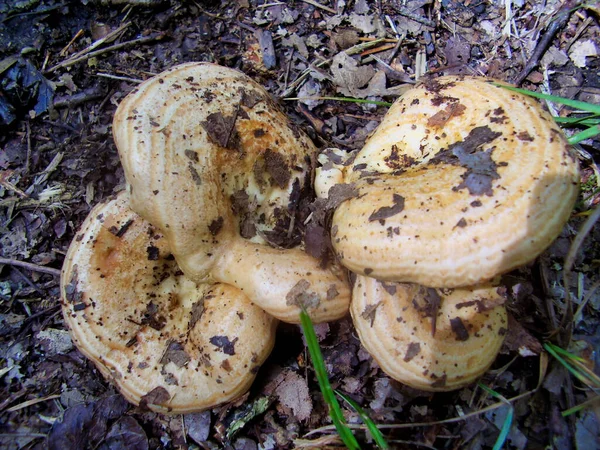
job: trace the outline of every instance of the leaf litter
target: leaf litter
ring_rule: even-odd
[[[321,438],[332,442],[326,413],[297,328],[280,326],[291,345],[284,345],[261,370],[251,391],[237,401],[205,412],[169,417],[130,406],[70,343],[59,312],[59,271],[66,250],[91,206],[126,187],[110,129],[115,107],[141,80],[183,61],[208,60],[241,69],[276,96],[310,97],[309,109],[296,108],[296,102],[283,102],[287,113],[322,148],[358,149],[386,112],[383,106],[315,99],[339,95],[390,102],[423,75],[459,73],[485,75],[509,81],[522,79],[522,87],[597,103],[600,98],[597,9],[574,2],[548,2],[545,8],[533,0],[478,2],[414,0],[379,4],[363,1],[272,3],[254,2],[82,1],[83,7],[47,0],[0,5],[0,62],[1,108],[0,161],[0,445],[4,448],[258,448],[292,448],[296,439],[319,439],[308,432],[323,429]],[[508,444],[510,448],[554,446],[562,448],[598,448],[598,409],[591,407],[565,419],[560,413],[594,396],[545,355],[540,343],[549,336],[561,336],[565,290],[562,283],[565,256],[585,217],[599,202],[598,139],[588,139],[578,146],[582,169],[582,197],[576,213],[557,241],[536,263],[505,276],[515,339],[508,339],[497,362],[482,381],[513,400],[515,416]],[[492,448],[501,423],[503,408],[473,387],[450,393],[430,394],[412,390],[385,376],[356,340],[349,318],[323,326],[320,342],[333,386],[352,395],[378,423],[403,429],[383,428],[388,438],[436,447]],[[575,309],[581,307],[568,349],[598,368],[600,292],[592,290],[598,279],[600,227],[592,226],[572,265],[568,282]],[[293,235],[306,234],[311,252],[329,262],[327,220],[333,205],[303,200]],[[168,357],[183,364],[186,358],[175,342]],[[343,201],[356,194],[347,186],[331,202]],[[402,204],[391,197],[391,206],[380,214],[392,214]],[[574,115],[569,109],[550,105],[563,118]],[[345,410],[350,423],[359,422],[353,410]],[[253,207],[239,200],[240,216]],[[221,339],[215,342],[227,351],[234,345]],[[227,132],[226,120],[214,120]],[[234,146],[228,132],[224,146]]]

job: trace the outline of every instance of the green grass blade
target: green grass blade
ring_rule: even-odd
[[[350,397],[336,390],[335,393],[340,397],[354,409],[359,415],[361,419],[366,425],[378,448],[383,449],[389,449],[389,446],[383,435],[377,426],[362,407]]]
[[[491,395],[505,403],[509,408],[509,409],[505,418],[499,434],[493,447],[493,450],[500,450],[504,445],[508,437],[512,424],[514,416],[514,409],[511,403],[503,396],[487,386],[482,384],[483,383],[478,383],[478,386]]]
[[[568,106],[575,109],[585,111],[596,114],[600,114],[600,105],[596,105],[586,102],[569,99],[562,97],[546,94],[519,88],[498,83],[491,83],[497,86],[516,92],[531,96],[536,98],[550,101]]]
[[[582,403],[562,412],[561,415],[564,417],[566,417],[573,414],[588,408],[589,407],[599,403],[600,401],[600,396],[596,395],[598,396],[593,397]]]
[[[546,346],[550,348],[559,355],[564,356],[572,360],[576,361],[585,362],[584,358],[574,354],[560,347],[550,343],[546,343]]]
[[[554,116],[553,118],[557,123],[566,125],[570,125],[591,126],[598,125],[600,122],[600,118],[595,115],[591,115],[583,117],[562,117]]]
[[[575,377],[580,381],[585,382],[585,379],[580,372],[575,369],[561,356],[559,354],[556,350],[557,347],[553,345],[548,343],[544,343],[544,348],[556,359]]]
[[[352,432],[348,427],[336,397],[329,381],[323,358],[313,326],[310,317],[303,308],[300,314],[301,324],[318,382],[325,401],[329,408],[330,416],[339,435],[346,447],[352,450],[359,450],[360,447]]]
[[[585,368],[584,359],[565,350],[555,345],[548,343],[544,343],[544,348],[556,359],[574,376],[583,383],[591,387],[595,387],[600,386],[600,378],[594,372],[589,370],[586,366]]]
[[[576,144],[582,141],[593,137],[600,134],[600,125],[595,125],[584,130],[568,138],[568,142],[572,145]]]

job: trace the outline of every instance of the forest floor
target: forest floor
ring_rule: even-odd
[[[61,0],[0,1],[0,343],[0,449],[26,449],[327,448],[341,445],[329,418],[298,326],[280,324],[275,350],[260,371],[250,391],[239,400],[199,413],[167,416],[129,405],[72,343],[61,314],[59,281],[62,262],[76,231],[92,207],[126,186],[111,131],[113,114],[119,102],[142,81],[184,61],[209,61],[241,70],[263,85],[319,148],[357,149],[375,128],[388,108],[370,103],[361,104],[320,98],[340,96],[391,102],[422,77],[451,74],[481,75],[515,83],[524,88],[600,104],[599,11],[596,2],[513,0],[275,1]],[[542,348],[545,341],[560,344],[593,368],[600,364],[600,292],[598,286],[600,259],[600,225],[591,228],[573,258],[568,278],[576,315],[565,322],[564,262],[585,221],[600,201],[599,185],[600,140],[587,138],[576,147],[581,165],[581,192],[574,214],[555,243],[535,262],[508,275],[511,330],[498,359],[483,381],[511,403],[503,403],[476,385],[448,393],[427,393],[406,387],[386,376],[360,345],[349,318],[316,327],[332,384],[363,406],[394,448],[492,449],[509,412],[513,417],[505,449],[600,449],[600,386],[587,387]],[[563,105],[547,104],[554,115],[566,117],[574,112]],[[370,437],[358,426],[355,433],[365,449],[373,446]],[[356,412],[344,405],[344,412],[350,424],[361,424]],[[584,408],[570,415],[562,413],[587,401]]]

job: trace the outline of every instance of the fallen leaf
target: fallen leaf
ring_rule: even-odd
[[[187,435],[199,445],[205,442],[209,437],[211,422],[211,414],[209,410],[201,413],[191,413],[183,415],[185,427],[187,431]]]
[[[582,68],[586,67],[587,64],[586,59],[588,57],[598,56],[598,50],[595,44],[592,40],[587,40],[583,41],[578,41],[574,43],[571,47],[569,54],[570,58],[577,67]]]
[[[313,406],[306,380],[296,373],[292,371],[282,372],[283,380],[276,389],[275,392],[281,404],[292,410],[295,417],[302,421],[309,419],[311,415]]]
[[[375,71],[372,66],[359,66],[357,61],[350,57],[345,52],[341,52],[334,56],[331,66],[331,70],[334,82],[337,86],[337,91],[347,96],[360,98],[360,88],[366,85],[374,75]]]
[[[118,450],[122,449],[135,450],[147,450],[149,447],[148,439],[144,431],[137,421],[132,416],[124,416],[114,423],[107,434],[105,439],[97,450]]]

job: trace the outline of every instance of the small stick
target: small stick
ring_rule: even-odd
[[[8,412],[12,412],[43,402],[50,400],[56,399],[61,397],[61,395],[57,394],[56,394],[45,397],[39,398],[35,398],[24,402],[7,409],[6,411]]]
[[[70,48],[77,39],[83,35],[83,29],[80,29],[65,47],[59,52],[59,56],[64,57],[69,48]]]
[[[295,48],[292,47],[291,52],[287,66],[284,78],[284,89],[282,90],[286,91],[288,86],[289,79],[289,75],[290,73],[295,51]]]
[[[135,83],[139,84],[143,82],[144,80],[126,77],[114,75],[106,73],[99,72],[95,74],[97,76],[112,79],[122,81],[126,81]]]
[[[160,33],[155,35],[136,39],[129,41],[124,42],[107,47],[103,49],[92,52],[77,58],[68,60],[55,66],[51,68],[48,72],[52,72],[59,68],[64,67],[69,67],[78,63],[99,55],[132,46],[140,44],[145,44],[157,40],[163,39],[165,35],[164,33]]]
[[[96,87],[68,96],[55,97],[54,104],[54,108],[59,108],[72,107],[98,98],[104,96],[97,86]]]
[[[61,272],[59,269],[52,268],[43,266],[14,259],[6,258],[0,258],[0,264],[13,265],[11,266],[21,267],[33,271],[47,274],[55,276],[60,276]]]
[[[518,86],[522,83],[529,74],[537,65],[556,34],[566,25],[570,17],[573,6],[573,1],[568,1],[560,9],[555,20],[553,20],[546,30],[536,46],[531,56],[520,73],[512,82],[514,84]]]
[[[362,42],[370,42],[374,41],[390,43],[396,43],[400,40],[397,38],[384,38],[364,37],[359,37],[358,40]]]
[[[24,198],[29,198],[29,196],[15,185],[9,181],[9,177],[15,172],[11,170],[5,170],[0,172],[0,185],[6,189],[15,192],[19,197]]]
[[[338,14],[336,13],[338,12],[333,9],[326,6],[322,5],[317,2],[313,0],[302,0],[303,2],[307,3],[316,7],[324,10],[332,14]]]
[[[361,53],[361,57],[367,56],[376,53],[396,48],[396,44],[387,44],[385,45],[364,51]]]
[[[432,20],[423,17],[414,13],[403,7],[395,6],[392,2],[391,6],[397,13],[414,21],[422,24],[429,27],[435,27],[436,23]]]
[[[111,42],[114,40],[124,31],[131,25],[131,22],[127,22],[115,30],[111,32],[104,37],[95,41],[90,45],[84,49],[76,53],[66,60],[56,65],[48,70],[48,72],[52,72],[61,67],[67,67],[71,65],[70,62],[78,60],[83,56],[91,52],[98,47],[107,42]]]
[[[26,122],[26,128],[27,150],[26,157],[25,174],[29,174],[30,169],[31,151],[31,133],[30,124],[28,120]]]

